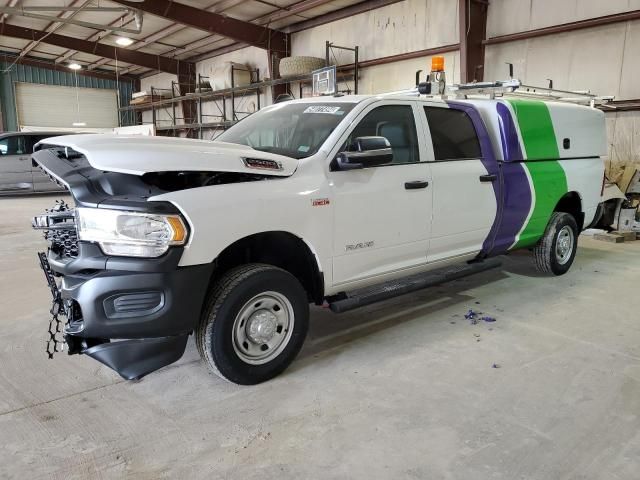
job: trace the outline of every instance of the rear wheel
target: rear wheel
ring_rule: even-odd
[[[300,351],[308,330],[309,310],[306,292],[294,276],[284,270],[268,265],[250,264],[229,271],[216,284],[210,293],[196,335],[196,342],[202,358],[212,372],[232,382],[240,384],[255,384],[271,379],[286,369]]]
[[[561,275],[567,272],[573,263],[576,254],[577,248],[578,229],[576,221],[572,215],[561,212],[554,212],[548,224],[543,237],[534,248],[534,253],[535,263],[538,270],[544,273],[551,273],[555,275]]]

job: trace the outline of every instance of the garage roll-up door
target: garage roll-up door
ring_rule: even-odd
[[[118,127],[118,119],[116,90],[91,88],[80,88],[76,91],[75,87],[54,86],[19,82],[15,84],[16,100],[19,127],[24,126],[54,127],[72,127],[75,122],[83,122],[89,128],[101,127]],[[78,98],[80,107],[78,114]]]

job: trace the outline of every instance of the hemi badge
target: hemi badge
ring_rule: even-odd
[[[327,198],[322,198],[318,199],[313,199],[312,202],[312,206],[325,206],[330,204],[330,200]]]

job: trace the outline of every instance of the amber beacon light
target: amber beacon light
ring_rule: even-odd
[[[433,56],[431,62],[431,71],[434,72],[440,72],[444,71],[445,64],[445,60],[443,56]]]

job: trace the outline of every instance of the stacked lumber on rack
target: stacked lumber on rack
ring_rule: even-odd
[[[156,91],[152,92],[147,90],[142,91],[133,93],[130,105],[142,105],[150,103],[153,101],[163,100],[164,99],[171,98],[170,92],[166,91]]]
[[[187,96],[192,96],[197,94],[208,93],[213,91],[208,81],[203,81],[196,85],[194,90],[193,92],[189,92],[185,95]]]

